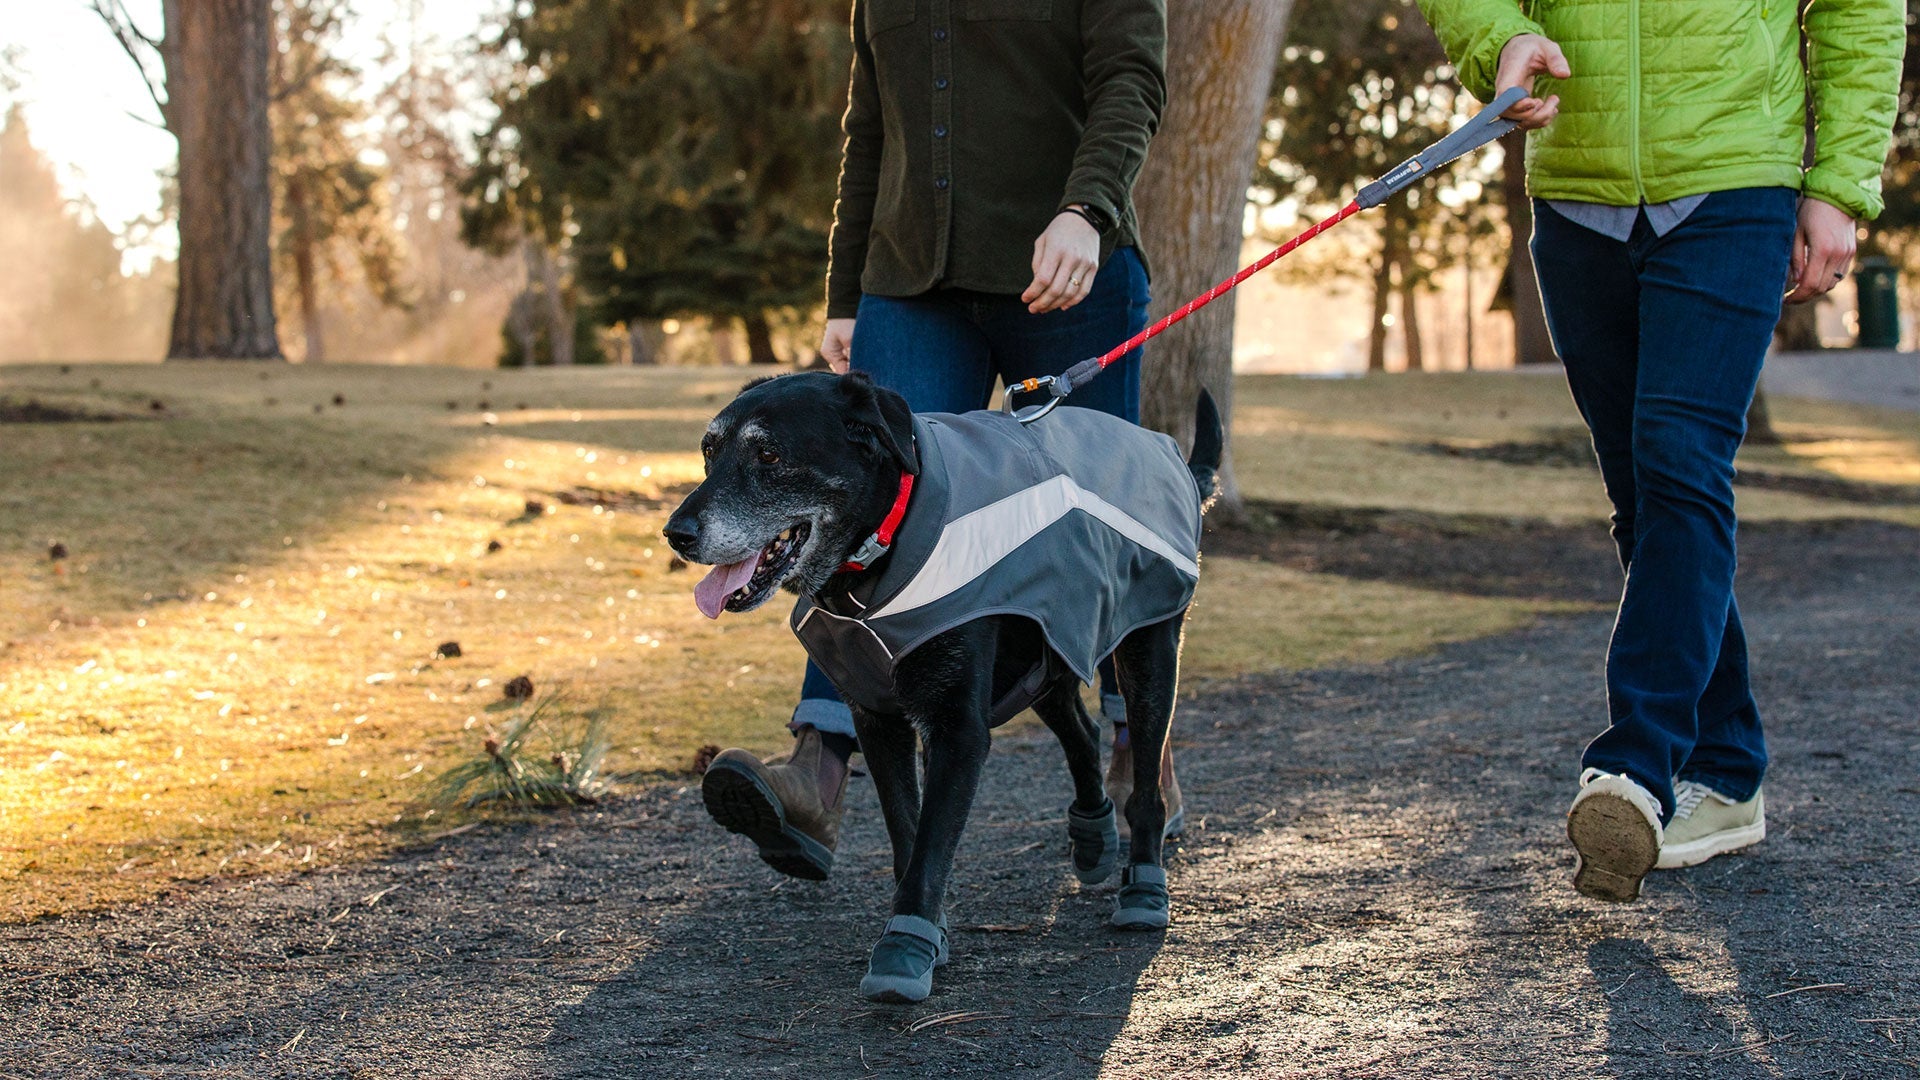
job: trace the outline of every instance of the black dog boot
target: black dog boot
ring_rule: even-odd
[[[1071,804],[1068,809],[1068,827],[1074,873],[1083,884],[1097,884],[1108,879],[1118,864],[1119,840],[1116,806],[1109,798],[1100,810],[1089,816],[1082,816]]]
[[[1113,927],[1126,930],[1144,930],[1161,929],[1168,926],[1170,902],[1165,873],[1161,867],[1148,864],[1131,864],[1125,869],[1117,896],[1117,907],[1109,921]]]
[[[896,915],[889,919],[883,936],[872,950],[868,971],[861,981],[860,992],[867,999],[881,1002],[910,1004],[924,1000],[931,993],[933,968],[947,962],[949,952],[946,932],[942,927],[916,916]]]

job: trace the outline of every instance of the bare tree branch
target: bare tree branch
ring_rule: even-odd
[[[141,31],[125,8],[123,0],[90,0],[89,6],[103,21],[138,70],[163,121],[160,127],[170,130],[170,115],[165,91],[164,54],[162,39],[153,38]],[[151,70],[152,59],[159,59],[164,71],[157,81]]]

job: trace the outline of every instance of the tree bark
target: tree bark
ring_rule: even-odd
[[[1161,124],[1135,188],[1143,248],[1153,270],[1154,319],[1199,294],[1236,270],[1243,236],[1243,218],[1277,54],[1293,0],[1213,0],[1207,3],[1173,3],[1168,8],[1168,97]],[[1230,426],[1232,411],[1233,294],[1229,294],[1161,335],[1148,347],[1142,373],[1142,422],[1189,444],[1198,390],[1206,386]],[[1219,512],[1237,516],[1242,503],[1229,452],[1220,472],[1222,498]]]
[[[1383,218],[1382,237],[1383,249],[1379,257],[1374,280],[1374,300],[1372,321],[1370,326],[1367,371],[1373,373],[1385,371],[1385,347],[1392,289],[1393,243],[1391,236],[1391,218],[1390,212]]]
[[[1515,364],[1558,363],[1558,358],[1551,341],[1529,244],[1533,227],[1532,206],[1527,191],[1524,161],[1525,137],[1523,132],[1515,131],[1499,139],[1504,153],[1502,185],[1509,235],[1508,289],[1514,326]]]
[[[281,359],[274,309],[271,265],[272,199],[268,167],[272,143],[268,117],[272,0],[205,0],[166,5],[167,120],[178,141],[179,238],[178,286],[168,359]]]
[[[1426,371],[1422,337],[1418,316],[1416,290],[1410,268],[1403,260],[1400,265],[1399,291],[1401,303],[1401,325],[1405,354],[1405,371]]]
[[[1774,331],[1775,344],[1780,351],[1793,352],[1820,350],[1823,346],[1819,334],[1817,305],[1823,301],[1818,300],[1807,303],[1783,305],[1782,312]]]
[[[660,353],[664,335],[658,322],[636,318],[628,321],[627,328],[629,347],[629,363],[633,365],[656,365],[660,363]]]
[[[746,334],[750,364],[776,364],[781,361],[774,348],[771,335],[771,329],[763,313],[755,313],[741,317]]]
[[[293,247],[292,255],[305,342],[304,363],[323,363],[326,358],[319,312],[312,226],[304,186],[297,177],[289,181],[286,192],[289,227],[288,241]]]
[[[556,366],[571,366],[575,361],[575,328],[571,310],[562,291],[558,252],[549,249],[543,244],[535,243],[539,251],[540,286],[543,297],[548,328],[548,340],[551,363]]]

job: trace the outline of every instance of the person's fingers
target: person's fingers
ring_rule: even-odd
[[[1073,281],[1072,260],[1062,258],[1055,265],[1043,291],[1037,298],[1029,303],[1029,311],[1034,314],[1044,313],[1064,306],[1063,302],[1079,285]]]
[[[1036,246],[1035,265],[1035,277],[1021,296],[1022,301],[1032,305],[1049,290],[1064,258],[1064,254],[1051,246],[1043,236]]]
[[[1557,43],[1547,40],[1537,59],[1542,72],[1561,79],[1570,78],[1572,74],[1570,66],[1562,50]]]
[[[1068,294],[1059,306],[1062,310],[1072,308],[1085,299],[1091,292],[1096,267],[1085,259],[1076,258],[1068,261]]]

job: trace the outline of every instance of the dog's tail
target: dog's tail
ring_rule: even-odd
[[[1200,495],[1203,513],[1213,505],[1219,493],[1218,470],[1224,454],[1224,426],[1216,404],[1209,392],[1202,387],[1197,405],[1194,443],[1188,462]]]

